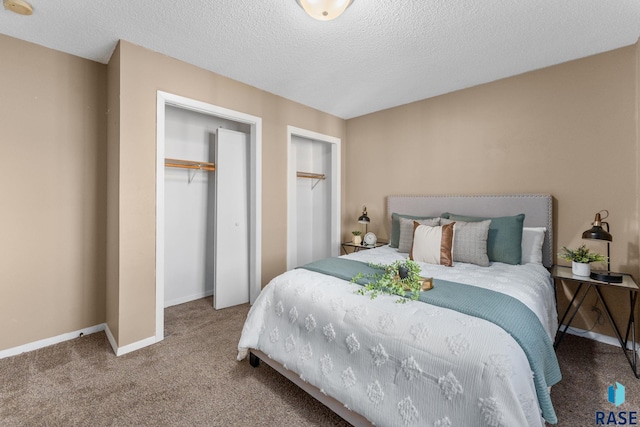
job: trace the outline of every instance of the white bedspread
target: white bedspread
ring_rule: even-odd
[[[543,426],[530,367],[522,349],[503,329],[487,321],[417,301],[397,305],[395,296],[380,296],[373,300],[355,293],[359,287],[339,279],[298,268],[278,276],[265,287],[250,311],[240,339],[238,359],[243,359],[250,348],[259,350],[378,426],[414,425],[419,426]],[[548,271],[541,266],[530,264],[517,266],[495,263],[488,268],[458,263],[453,268],[422,264],[423,275],[480,286],[506,293],[519,299],[534,311],[552,337],[557,323],[553,290]],[[407,256],[387,247],[352,254],[350,258],[385,264]]]
[[[437,265],[420,263],[423,277],[435,277],[445,280],[472,285],[500,292],[518,299],[528,307],[537,315],[552,341],[554,340],[558,323],[553,282],[547,269],[539,264],[512,265],[501,263],[493,263],[488,267],[480,267],[476,265],[456,262],[454,268]],[[355,260],[383,264],[388,264],[400,259],[406,259],[408,255],[388,246],[384,246],[373,250],[364,250],[344,257]]]

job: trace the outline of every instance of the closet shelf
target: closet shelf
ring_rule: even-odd
[[[302,178],[306,178],[324,180],[325,178],[325,174],[321,174],[306,172],[302,172],[298,171],[297,173],[297,177]]]
[[[325,174],[320,174],[308,172],[304,172],[298,171],[297,173],[297,177],[299,178],[303,178],[316,179],[317,181],[313,184],[311,188],[312,190],[317,186],[320,181],[326,179]]]
[[[208,171],[215,171],[215,163],[197,161],[178,159],[169,158],[165,158],[165,166],[170,167],[201,170]]]

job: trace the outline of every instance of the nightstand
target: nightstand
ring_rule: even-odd
[[[352,248],[352,252],[357,252],[361,250],[364,250],[376,248],[389,244],[387,242],[383,242],[379,241],[375,245],[355,244],[351,242],[345,242],[341,243],[342,250],[343,250],[345,254],[348,254],[348,248]]]
[[[571,267],[559,266],[553,266],[551,274],[554,280],[554,284],[559,280],[568,283],[574,283],[578,285],[576,290],[570,302],[559,323],[554,348],[558,347],[585,299],[589,291],[593,289],[602,305],[606,316],[614,331],[622,349],[631,367],[636,378],[640,378],[638,371],[637,354],[635,332],[635,316],[634,316],[636,301],[640,288],[631,275],[623,274],[623,279],[622,283],[612,283],[597,281],[587,277],[577,276],[573,275]],[[624,340],[619,329],[613,319],[609,308],[602,294],[603,288],[612,289],[616,289],[629,292],[629,315]],[[572,309],[574,303],[579,296],[579,300],[568,321],[563,329],[564,322]],[[627,348],[630,338],[632,346],[631,350]]]

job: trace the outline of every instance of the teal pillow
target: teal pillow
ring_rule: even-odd
[[[391,234],[389,242],[389,246],[393,248],[399,248],[400,232],[400,218],[405,218],[413,220],[420,220],[438,218],[433,216],[429,217],[421,216],[416,216],[394,213],[392,213],[392,223]]]
[[[525,215],[523,214],[512,216],[493,218],[464,216],[448,213],[443,213],[441,217],[456,221],[476,222],[487,220],[491,220],[487,242],[487,254],[491,262],[500,262],[515,265],[521,264],[522,258],[522,238],[523,226]]]

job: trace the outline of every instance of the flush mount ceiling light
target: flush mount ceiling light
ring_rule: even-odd
[[[332,20],[338,17],[352,4],[353,0],[295,0],[306,12],[310,16],[315,19],[325,21]]]
[[[33,9],[30,4],[23,0],[4,0],[4,8],[15,13],[23,15],[30,15],[33,13]]]

